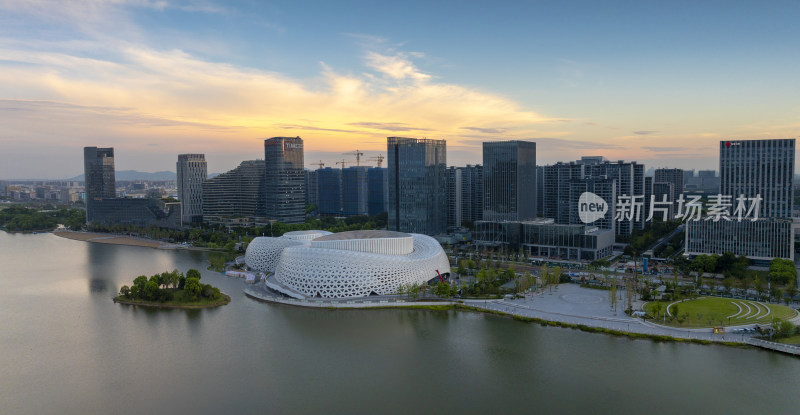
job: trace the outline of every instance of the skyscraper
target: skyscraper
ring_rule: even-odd
[[[446,140],[423,139],[396,137],[387,137],[388,158],[388,198],[389,230],[433,235],[445,233],[447,229],[447,189],[446,166]]]
[[[364,215],[368,214],[368,178],[367,173],[369,168],[365,166],[353,166],[342,169],[342,211],[344,215]]]
[[[562,224],[575,224],[575,213],[578,207],[575,193],[569,189],[576,186],[584,186],[573,180],[591,179],[597,182],[590,185],[597,186],[596,192],[607,192],[612,183],[603,181],[607,180],[613,182],[614,193],[613,198],[607,193],[603,197],[609,207],[610,218],[614,218],[616,205],[621,196],[632,198],[638,207],[633,219],[616,221],[613,225],[616,235],[630,235],[634,229],[643,229],[646,216],[644,165],[633,162],[626,162],[622,161],[610,162],[598,156],[592,156],[573,162],[566,163],[560,162],[543,168],[545,175],[544,182],[545,190],[544,217],[555,219],[555,223]],[[612,229],[610,223],[604,227]]]
[[[791,218],[793,206],[793,190],[792,181],[794,174],[795,139],[758,140],[720,141],[720,195],[730,197],[727,214],[734,216],[731,220],[709,220],[687,221],[685,245],[687,255],[732,253],[736,255],[743,255],[755,261],[756,265],[766,265],[775,257],[794,260],[794,242],[797,229]],[[757,215],[753,212],[743,221],[735,218],[740,196],[751,199],[745,203],[750,208],[756,203],[754,199],[761,198],[757,220],[751,220]]]
[[[792,217],[793,201],[793,185],[795,150],[795,139],[768,139],[758,140],[720,141],[720,194],[730,195],[734,200],[741,195],[751,199],[759,195],[762,199],[760,217],[781,218],[788,218]]]
[[[571,206],[570,184],[573,179],[581,179],[585,177],[584,169],[585,165],[580,161],[572,162],[559,162],[552,165],[548,165],[543,167],[544,175],[543,181],[544,185],[544,201],[543,205],[544,209],[543,216],[546,218],[552,218],[558,224],[569,224],[571,215],[570,213],[572,209],[577,209],[577,206]]]
[[[94,201],[104,198],[116,198],[115,177],[114,152],[113,148],[84,147],[84,168],[86,211],[87,224],[94,220]]]
[[[447,215],[448,229],[451,230],[460,228],[463,220],[463,198],[462,194],[463,188],[463,168],[452,166],[447,168],[447,179],[448,183],[447,188],[447,196],[448,208]]]
[[[100,198],[112,198],[116,197],[115,182],[114,148],[84,147],[85,192],[86,192],[86,200]]]
[[[306,195],[305,202],[306,204],[318,206],[319,202],[318,195],[318,179],[316,170],[305,170],[305,179]]]
[[[207,178],[207,164],[203,154],[179,154],[177,164],[177,178],[178,196],[181,203],[182,217],[182,223],[188,223],[201,222],[203,213],[202,204],[203,199],[202,194],[202,184]]]
[[[318,192],[318,210],[321,215],[342,215],[342,170],[328,167],[317,170]]]
[[[668,196],[668,200],[673,203],[672,211],[674,216],[676,212],[679,197],[683,194],[684,172],[682,169],[672,168],[664,168],[660,169],[656,169],[654,173],[654,187],[659,183],[671,183],[671,190]],[[656,193],[656,201],[660,201],[663,199]],[[649,199],[645,201],[649,203]]]
[[[536,165],[536,145],[533,141],[513,141],[491,142],[483,142],[484,205],[484,221],[522,221],[535,219],[537,214]]]
[[[376,215],[387,211],[387,190],[388,182],[387,169],[380,167],[373,167],[368,170],[368,215]]]
[[[273,137],[265,141],[266,191],[266,210],[267,218],[290,224],[305,222],[305,184],[303,140],[299,137]]]
[[[483,220],[483,167],[480,165],[468,165],[462,168],[462,190],[461,194],[462,200],[462,222],[473,222]]]

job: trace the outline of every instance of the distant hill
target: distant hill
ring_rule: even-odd
[[[115,172],[115,179],[118,181],[134,181],[138,180],[147,181],[159,181],[176,180],[176,173],[168,171],[163,171],[151,173],[149,172],[141,172],[133,170],[121,170]],[[84,181],[84,174],[72,178],[66,179],[70,181]]]

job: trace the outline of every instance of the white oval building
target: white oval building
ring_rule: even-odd
[[[385,231],[351,231],[332,234],[326,233],[302,242],[288,238],[255,238],[247,248],[246,261],[248,266],[259,271],[274,272],[266,281],[267,288],[295,298],[321,297],[326,298],[347,298],[395,294],[400,285],[415,284],[424,284],[431,280],[448,277],[450,271],[448,259],[437,240],[424,235]]]
[[[258,237],[253,239],[248,246],[245,255],[245,262],[247,266],[254,270],[262,272],[274,272],[282,251],[286,247],[308,244],[314,239],[323,236],[332,234],[331,232],[316,230],[298,231],[288,232],[280,237]]]

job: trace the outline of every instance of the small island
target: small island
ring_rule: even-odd
[[[152,307],[173,308],[185,308],[190,309],[215,307],[228,304],[231,300],[229,295],[221,293],[219,289],[208,284],[200,284],[201,274],[197,269],[190,269],[184,274],[176,269],[170,272],[163,272],[149,277],[142,275],[135,278],[131,286],[123,285],[120,289],[119,295],[113,299],[115,303]]]

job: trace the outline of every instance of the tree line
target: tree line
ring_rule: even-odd
[[[58,224],[63,224],[68,227],[75,227],[80,228],[85,221],[85,214],[83,210],[77,209],[68,209],[64,208],[49,210],[43,210],[18,206],[12,206],[7,208],[0,210],[0,228],[13,232],[24,231],[47,231],[55,229]]]

